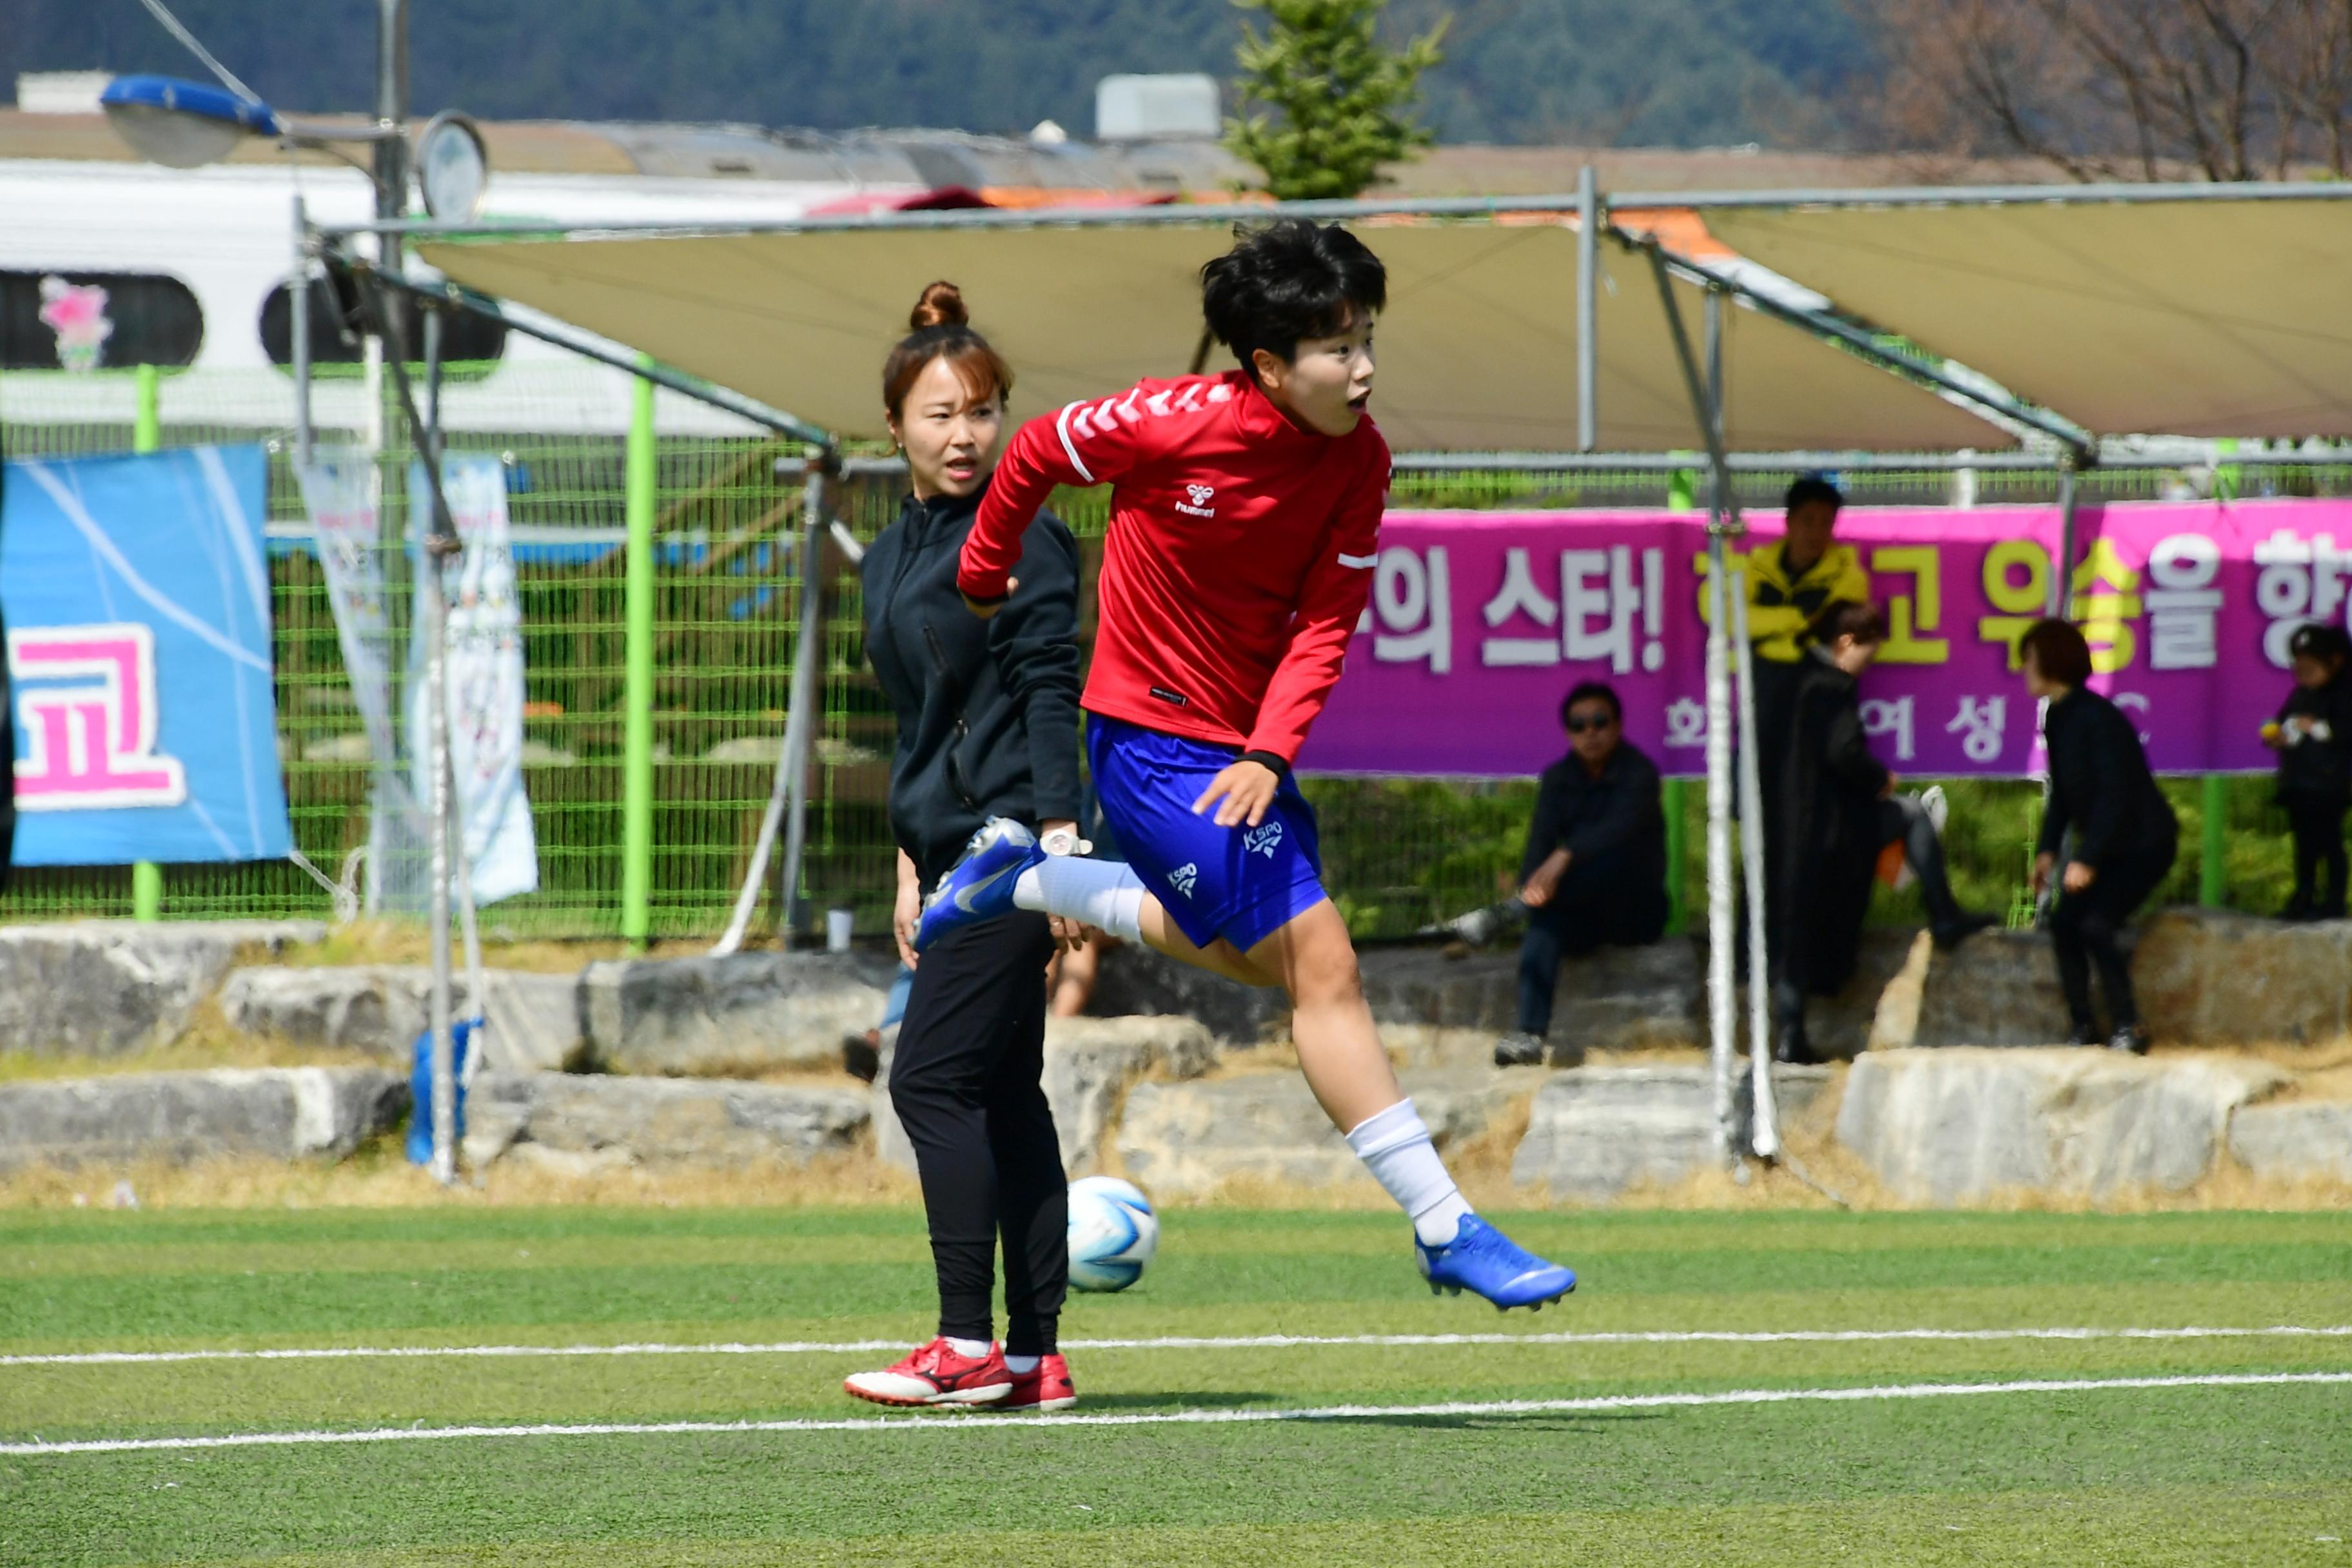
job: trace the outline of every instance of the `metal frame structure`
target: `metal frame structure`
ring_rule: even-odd
[[[1401,456],[1399,468],[1664,472],[1696,467],[1686,454],[1597,454],[1599,240],[1604,236],[1647,260],[1666,317],[1709,469],[1710,627],[1707,654],[1711,1055],[1716,1069],[1719,1148],[1731,1157],[1735,1110],[1730,1084],[1734,1034],[1730,815],[1735,786],[1742,797],[1749,899],[1761,900],[1762,837],[1753,750],[1754,703],[1743,595],[1729,595],[1724,541],[1744,531],[1731,482],[1734,473],[1811,468],[1864,471],[2059,468],[2063,550],[2053,574],[2052,613],[2063,607],[2074,561],[2074,500],[2080,471],[2094,467],[2177,468],[2194,459],[2105,450],[2098,435],[1930,355],[1899,352],[1872,327],[1778,298],[1617,226],[1612,212],[1776,207],[1884,207],[2352,200],[2352,184],[2036,185],[1601,193],[1588,164],[1574,193],[1558,195],[1338,201],[1103,209],[961,210],[887,213],[717,225],[634,219],[590,226],[541,220],[448,223],[380,216],[364,224],[311,226],[299,204],[293,332],[299,449],[309,450],[310,370],[304,293],[311,267],[330,251],[366,267],[351,242],[370,238],[383,258],[377,280],[441,305],[474,311],[818,447],[805,466],[803,626],[776,788],[761,832],[755,864],[719,952],[741,942],[782,816],[786,818],[782,910],[787,942],[797,919],[799,868],[805,838],[806,784],[822,587],[815,580],[826,484],[845,470],[834,435],[784,412],[615,351],[600,339],[514,313],[456,283],[411,280],[399,258],[409,239],[744,236],[850,230],[925,232],[961,229],[1201,226],[1297,216],[1330,221],[1390,218],[1441,220],[1549,215],[1576,221],[1577,451]],[[1933,456],[1844,453],[1728,454],[1722,425],[1721,310],[1726,299],[1741,302],[2055,449],[2048,453],[1968,452]],[[1751,1089],[1757,1154],[1770,1159],[1776,1147],[1766,1031],[1761,909],[1751,918]],[[1704,370],[1682,321],[1673,289],[1676,276],[1705,288],[1707,339]],[[446,1048],[446,912],[436,904],[436,1062]],[[2255,452],[2211,458],[2237,466],[2306,464],[2327,459],[2311,454]],[[1732,674],[1737,663],[1741,747],[1734,783]],[[436,533],[446,520],[435,471]],[[401,0],[379,0],[387,18],[397,16]]]

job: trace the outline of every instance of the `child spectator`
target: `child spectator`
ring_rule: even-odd
[[[2294,847],[2294,888],[2282,918],[2293,921],[2346,917],[2347,851],[2343,826],[2347,805],[2352,804],[2352,684],[2344,672],[2352,655],[2352,637],[2337,626],[2313,624],[2296,630],[2290,644],[2295,684],[2273,722],[2263,727],[2264,742],[2279,753],[2277,799],[2289,819]]]

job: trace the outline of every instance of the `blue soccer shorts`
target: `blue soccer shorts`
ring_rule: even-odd
[[[1133,868],[1194,946],[1205,948],[1221,937],[1244,953],[1325,898],[1315,816],[1292,777],[1286,773],[1260,826],[1218,826],[1211,811],[1196,816],[1192,807],[1219,773],[1237,760],[1237,751],[1094,715],[1088,731],[1089,762],[1099,805]]]

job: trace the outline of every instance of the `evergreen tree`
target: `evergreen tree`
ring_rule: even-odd
[[[1228,121],[1224,145],[1264,173],[1267,191],[1279,200],[1352,198],[1374,183],[1381,167],[1433,141],[1431,133],[1406,118],[1423,72],[1438,63],[1444,22],[1397,52],[1383,47],[1374,30],[1384,0],[1234,0],[1241,8],[1267,14],[1265,36],[1246,24],[1236,54],[1244,117]]]

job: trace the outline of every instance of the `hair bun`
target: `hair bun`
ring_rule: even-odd
[[[910,313],[909,321],[911,327],[918,331],[942,326],[961,326],[968,324],[969,315],[960,290],[954,284],[943,280],[933,282],[927,287]]]

